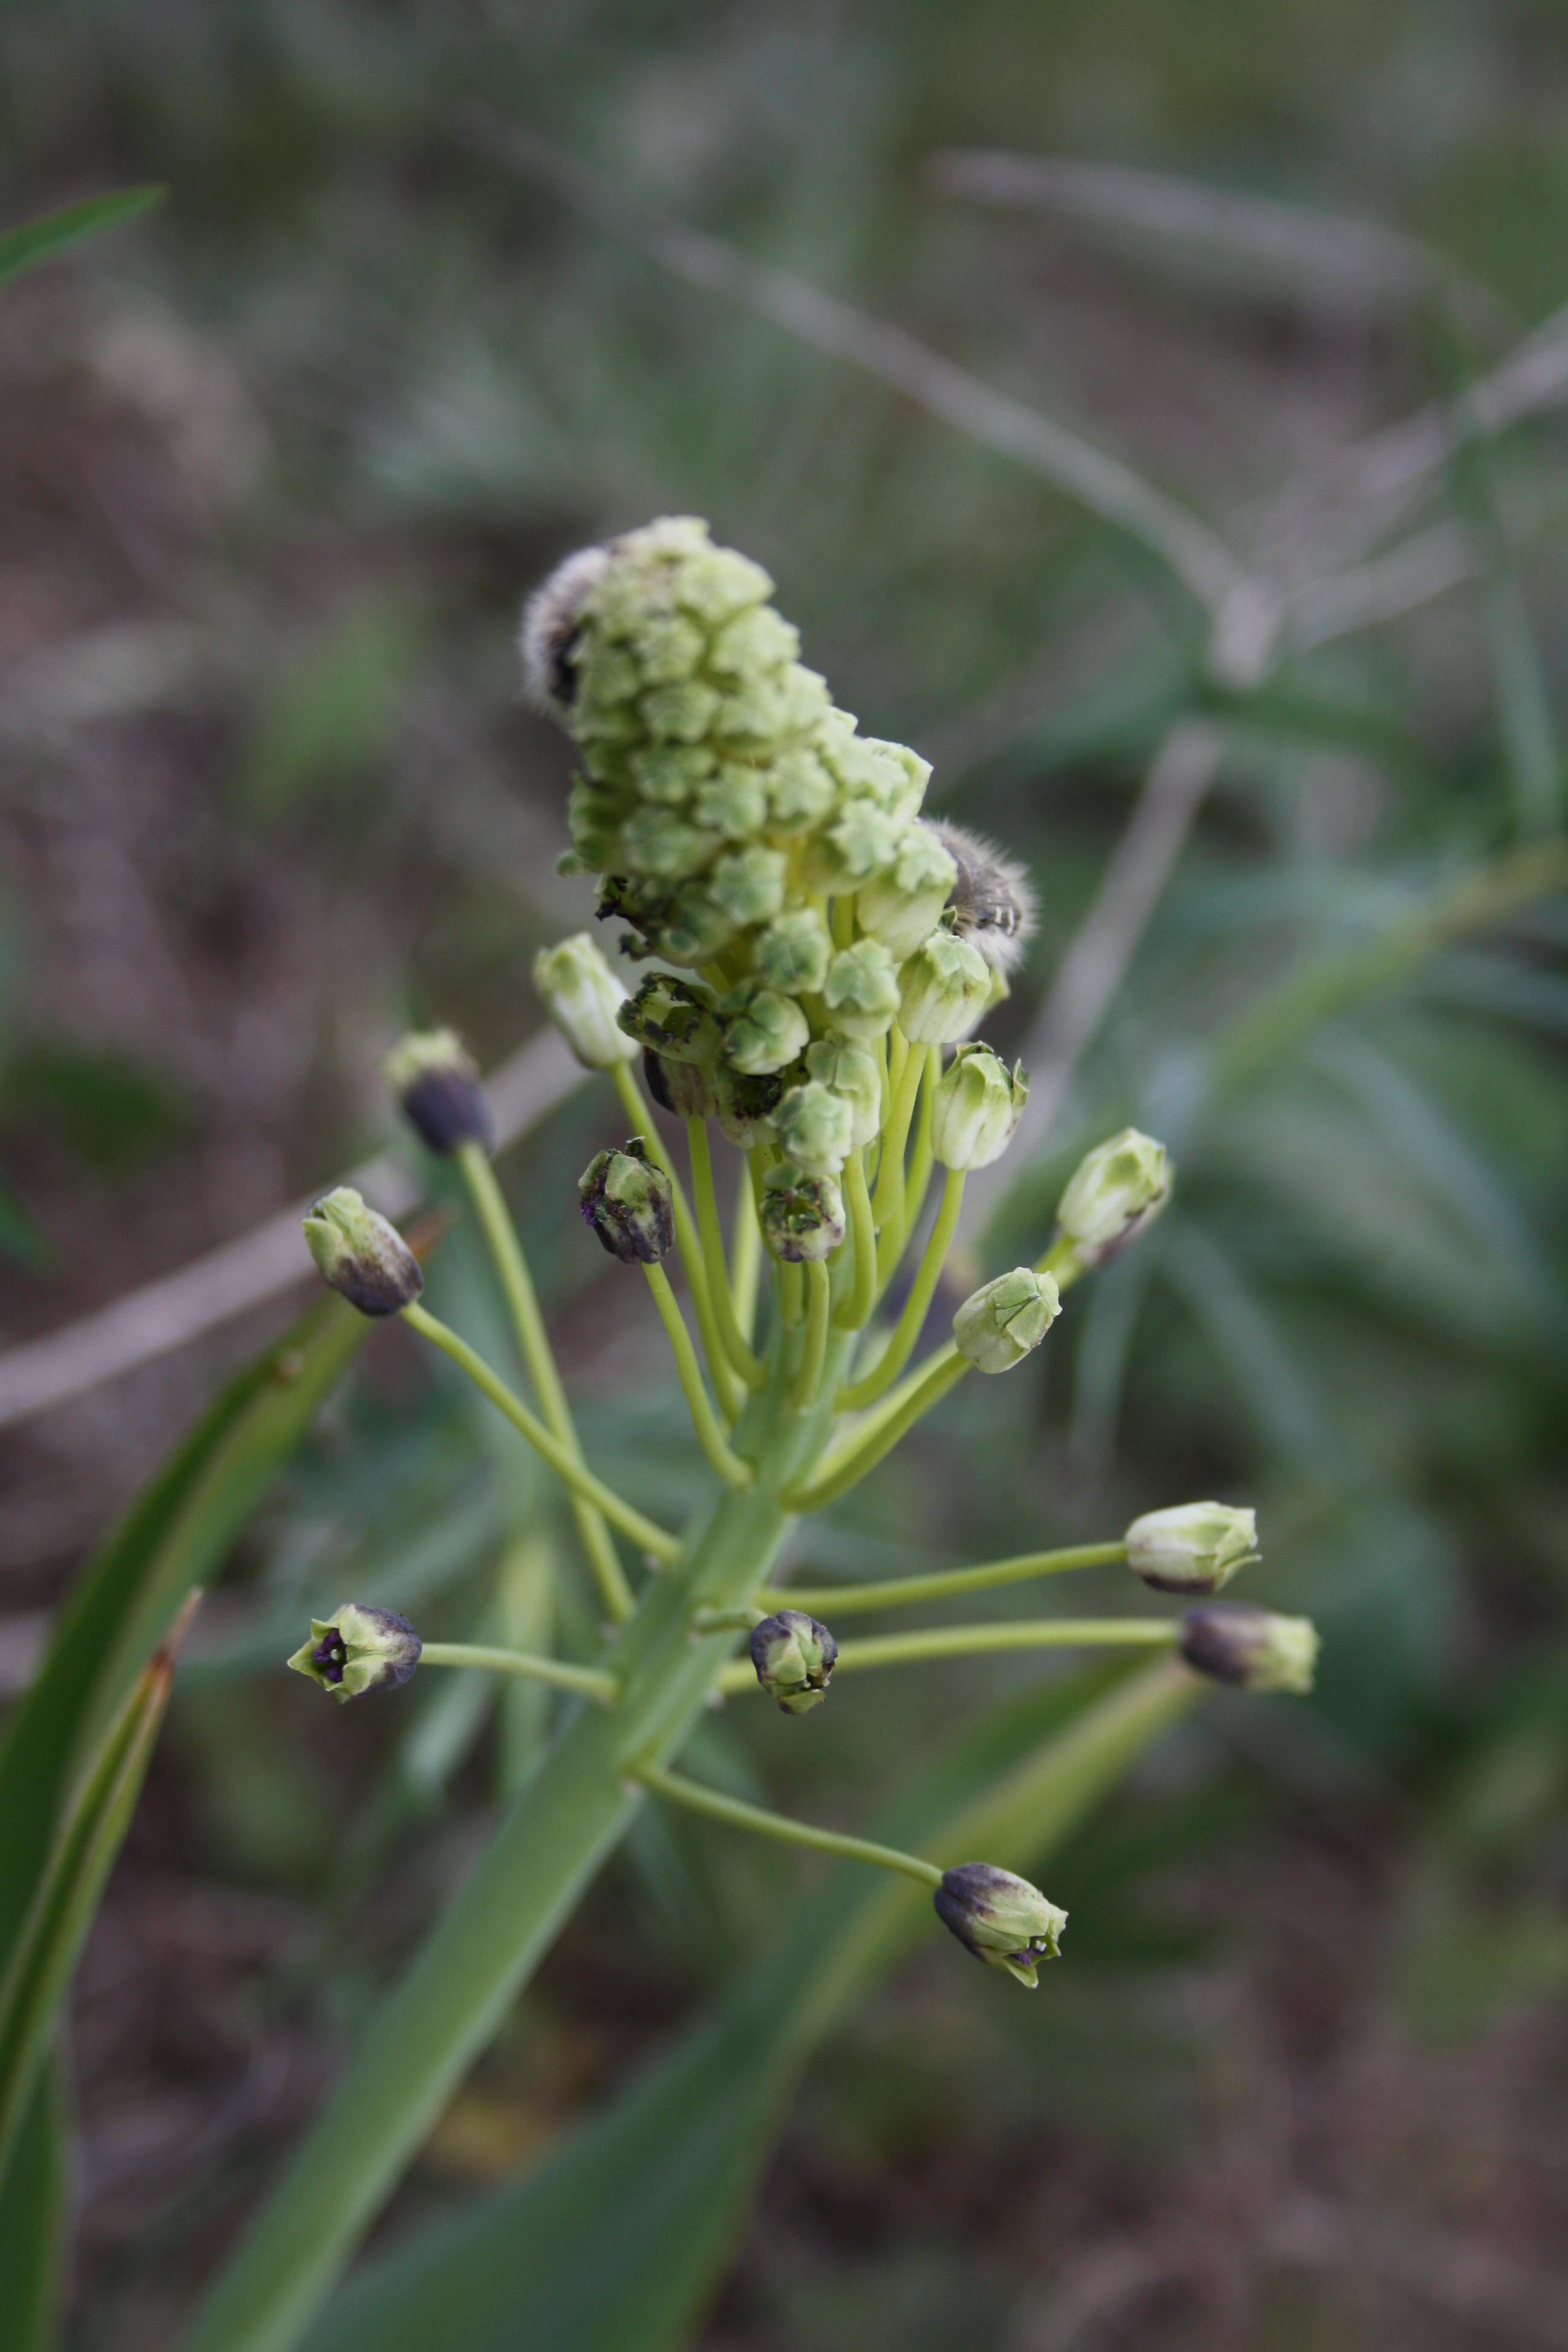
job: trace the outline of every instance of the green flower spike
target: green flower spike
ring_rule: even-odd
[[[416,1258],[390,1223],[367,1206],[356,1190],[342,1186],[317,1202],[302,1222],[303,1235],[323,1279],[365,1316],[379,1318],[395,1314],[421,1295],[424,1281]]]
[[[975,1863],[947,1869],[932,1898],[942,1922],[980,1961],[1004,1969],[1028,1989],[1037,1988],[1037,1961],[1057,1957],[1068,1914],[1050,1903],[1030,1882],[988,1864]]]
[[[1284,1615],[1245,1604],[1218,1603],[1192,1609],[1183,1617],[1179,1650],[1186,1663],[1201,1675],[1254,1692],[1280,1692],[1302,1696],[1311,1689],[1321,1638],[1310,1619]]]
[[[949,1044],[964,1037],[982,1018],[992,1002],[994,971],[975,948],[950,929],[939,929],[906,961],[900,972],[900,1025],[910,1044]]]
[[[339,1701],[400,1687],[413,1676],[421,1657],[421,1641],[406,1620],[392,1611],[353,1603],[342,1605],[328,1621],[311,1621],[310,1639],[286,1661],[289,1668],[308,1676]]]
[[[657,1264],[667,1255],[674,1241],[673,1189],[669,1176],[648,1157],[642,1137],[633,1137],[622,1150],[607,1150],[597,1154],[579,1180],[578,1190],[584,1218],[606,1251],[625,1263]]]
[[[952,1171],[969,1171],[988,1166],[1000,1157],[1011,1139],[1027,1098],[1028,1083],[1020,1065],[1015,1065],[1012,1075],[993,1050],[982,1045],[962,1045],[936,1087],[932,1104],[931,1142],[934,1160]]]
[[[1171,1194],[1173,1173],[1164,1147],[1131,1127],[1089,1152],[1068,1182],[1057,1209],[1060,1233],[1083,1267],[1100,1266],[1131,1243],[1164,1206]]]
[[[778,1704],[782,1711],[794,1715],[807,1711],[823,1702],[837,1655],[837,1645],[831,1633],[820,1622],[804,1612],[790,1608],[763,1619],[751,1633],[750,1654],[759,1684]]]
[[[1258,1561],[1255,1510],[1202,1502],[1149,1512],[1136,1519],[1126,1531],[1129,1564],[1144,1583],[1156,1590],[1184,1593],[1218,1592],[1240,1568]]]
[[[1053,1277],[1023,1266],[991,1281],[966,1299],[954,1315],[952,1328],[958,1352],[984,1373],[997,1374],[1011,1369],[1038,1345],[1060,1310],[1058,1289]]]
[[[453,1031],[444,1030],[406,1034],[383,1063],[383,1071],[407,1119],[429,1150],[445,1157],[464,1142],[476,1141],[488,1154],[494,1147],[494,1124],[476,1066]]]
[[[826,1260],[845,1238],[846,1222],[841,1193],[833,1179],[814,1177],[784,1161],[771,1170],[762,1197],[760,1218],[764,1239],[775,1258],[793,1263]]]
[[[590,935],[582,931],[535,955],[532,976],[535,989],[577,1060],[589,1070],[607,1071],[636,1057],[637,1043],[621,1030],[616,1018],[626,994]]]

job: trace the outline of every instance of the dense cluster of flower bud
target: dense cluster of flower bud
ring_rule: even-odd
[[[905,746],[862,736],[817,674],[799,664],[797,632],[772,608],[770,577],[750,559],[713,545],[700,520],[670,518],[567,560],[538,593],[525,614],[521,649],[531,694],[573,734],[583,763],[570,800],[571,869],[601,875],[600,915],[622,917],[621,949],[701,976],[653,972],[614,1015],[626,1037],[645,1049],[655,1097],[684,1117],[714,1117],[736,1144],[776,1143],[784,1156],[778,1191],[823,1208],[808,1237],[788,1196],[763,1215],[770,1243],[785,1256],[818,1255],[817,1236],[840,1223],[833,1179],[879,1127],[881,1086],[876,1045],[896,1022],[910,1044],[950,1045],[973,1034],[1032,929],[1032,898],[1017,869],[973,835],[921,820],[929,765]],[[563,948],[540,962],[540,990],[583,1057],[605,1067],[604,991]],[[1011,1122],[997,1102],[980,1122],[974,1166],[1001,1149]]]

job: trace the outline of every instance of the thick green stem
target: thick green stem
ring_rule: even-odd
[[[940,1351],[916,1384],[909,1389],[898,1411],[883,1417],[823,1464],[816,1478],[785,1493],[786,1507],[803,1516],[822,1509],[849,1490],[879,1463],[914,1422],[939,1402],[972,1367],[953,1349]]]
[[[815,1403],[821,1382],[830,1319],[831,1296],[830,1278],[826,1265],[817,1260],[806,1263],[807,1310],[805,1341],[791,1391],[791,1401],[797,1412],[805,1412]]]
[[[730,1368],[719,1333],[708,1289],[700,1238],[682,1182],[629,1066],[623,1063],[614,1068],[614,1082],[635,1131],[643,1136],[649,1154],[670,1181],[677,1244],[719,1410],[726,1421],[734,1421],[744,1396]]]
[[[547,1426],[581,1464],[582,1449],[551,1348],[524,1253],[489,1159],[476,1141],[461,1143],[456,1156],[510,1308],[520,1348]],[[605,1607],[616,1621],[629,1615],[634,1600],[602,1514],[578,1494],[569,1499],[585,1554]]]
[[[708,1292],[721,1348],[733,1371],[753,1391],[760,1390],[767,1378],[765,1365],[752,1352],[736,1322],[732,1297],[719,1219],[709,1138],[705,1119],[692,1118],[685,1121],[692,1171],[692,1190]]]
[[[768,1578],[788,1525],[780,1490],[820,1453],[831,1415],[826,1400],[808,1417],[796,1416],[775,1383],[749,1407],[736,1438],[758,1465],[755,1486],[724,1492],[677,1570],[650,1580],[605,1658],[623,1691],[619,1706],[577,1712],[507,1816],[472,1874],[443,1908],[419,1957],[381,2009],[279,2189],[199,2313],[184,2352],[289,2352],[377,2209],[430,2130],[468,2067],[494,2034],[563,1923],[632,1819],[641,1798],[626,1785],[631,1766],[668,1762],[699,1722],[735,1636],[728,1632],[693,1639],[692,1610],[743,1606]],[[836,1386],[847,1341],[831,1339],[827,1371]]]
[[[763,1597],[775,1609],[793,1607],[838,1615],[870,1612],[952,1598],[1058,1573],[1124,1562],[1128,1553],[1124,1540],[1096,1545],[1073,1547],[1020,1556],[967,1569],[853,1585],[774,1588]]]
[[[778,1265],[778,1296],[780,1319],[791,1329],[797,1328],[805,1318],[805,1306],[804,1292],[804,1277],[801,1266],[797,1262],[784,1262]]]
[[[642,1549],[667,1564],[681,1557],[681,1540],[643,1516],[591,1474],[521,1402],[468,1344],[415,1301],[402,1309],[404,1319],[443,1350],[544,1458],[572,1489],[592,1504]]]
[[[963,1171],[948,1171],[942,1204],[916,1277],[897,1324],[881,1358],[866,1376],[842,1391],[837,1402],[841,1412],[857,1412],[868,1406],[888,1390],[904,1368],[922,1329],[960,1217],[965,1181]]]
[[[802,1823],[724,1795],[668,1770],[645,1766],[633,1768],[633,1777],[651,1791],[709,1818],[778,1841],[872,1864],[913,1877],[932,1887],[941,1885],[943,1874],[938,1867],[896,1848]]]
[[[619,1696],[620,1685],[615,1675],[604,1670],[576,1665],[552,1657],[482,1644],[425,1643],[420,1653],[420,1666],[467,1668],[487,1671],[537,1681],[585,1696],[605,1705],[613,1705]]]
[[[1181,1634],[1180,1619],[1113,1618],[1080,1620],[1060,1619],[933,1628],[839,1644],[834,1674],[944,1658],[1032,1649],[1173,1645]],[[720,1688],[728,1694],[754,1686],[755,1675],[749,1664],[739,1663],[721,1674]]]
[[[742,1486],[752,1483],[753,1470],[731,1449],[717,1419],[702,1382],[700,1367],[677,1301],[660,1265],[645,1265],[644,1271],[674,1352],[679,1381],[701,1449],[710,1464],[729,1485]]]
[[[875,1302],[877,1273],[876,1233],[871,1201],[866,1175],[864,1150],[852,1149],[844,1170],[844,1192],[849,1211],[854,1268],[853,1285],[834,1314],[837,1327],[847,1331],[859,1331],[868,1319]]]

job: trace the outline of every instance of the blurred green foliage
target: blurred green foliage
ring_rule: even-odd
[[[1057,1184],[1083,1142],[1128,1117],[1163,1135],[1180,1170],[1177,1204],[1066,1317],[1045,1361],[983,1399],[961,1392],[930,1440],[833,1515],[812,1565],[848,1576],[1114,1532],[1136,1509],[1211,1489],[1257,1502],[1267,1556],[1251,1589],[1319,1618],[1327,1638],[1311,1707],[1215,1710],[1060,1857],[1051,1890],[1074,1911],[1070,1967],[1016,2017],[985,1987],[918,1975],[841,2037],[807,2079],[793,2160],[840,2220],[749,2263],[741,2315],[761,2344],[1013,2343],[1028,2274],[967,2212],[941,2242],[919,2224],[858,2233],[852,2218],[938,2149],[980,2197],[1044,2132],[1180,2166],[1214,2125],[1213,2074],[1246,2040],[1187,1995],[1261,1968],[1262,1931],[1241,1898],[1308,1840],[1371,1841],[1386,1891],[1354,1968],[1367,2005],[1435,2047],[1467,2042],[1561,1990],[1568,1672],[1568,984],[1560,895],[1338,1008],[1222,1092],[1205,1058],[1284,977],[1369,938],[1522,831],[1561,823],[1568,470],[1551,409],[1489,446],[1484,460],[1440,467],[1373,547],[1420,525],[1458,530],[1476,576],[1388,624],[1287,660],[1252,693],[1215,686],[1192,604],[1151,561],[1031,473],[647,258],[475,154],[458,110],[478,100],[592,162],[618,185],[920,336],[1217,517],[1236,545],[1280,547],[1272,500],[1296,479],[1310,523],[1338,451],[1467,385],[1568,299],[1568,57],[1557,10],[1505,0],[1352,11],[1332,0],[928,0],[776,15],[716,6],[557,5],[542,8],[169,1],[157,9],[17,1],[3,26],[10,216],[100,178],[156,175],[168,210],[78,281],[203,340],[244,387],[267,455],[231,492],[202,586],[243,644],[214,822],[230,837],[270,833],[330,885],[329,905],[397,907],[411,995],[499,1051],[531,1024],[531,951],[585,909],[550,877],[565,754],[515,709],[510,635],[520,592],[577,540],[673,509],[706,514],[774,572],[808,656],[874,730],[915,741],[938,761],[933,797],[1028,858],[1040,879],[1043,930],[997,1042],[1019,1045],[1165,730],[1183,712],[1214,716],[1226,731],[1217,782],[1047,1156],[1000,1213],[994,1245],[1039,1232]],[[442,1375],[357,1383],[250,1538],[240,1584],[254,1609],[176,1706],[178,1737],[202,1787],[201,1853],[241,1878],[314,1905],[318,1933],[285,1990],[313,2020],[356,2020],[468,1850],[499,1779],[515,1785],[539,1739],[538,1701],[448,1685],[330,1742],[301,1690],[260,1691],[307,1608],[372,1580],[433,1633],[479,1637],[535,1607],[525,1540],[567,1541],[503,1443]],[[485,2083],[552,2130],[598,2086],[541,2095],[551,2053],[605,2016],[640,2020],[616,2063],[770,1935],[776,1874],[685,1822],[647,1823],[628,1841]],[[942,197],[934,152],[964,144],[1175,172],[1429,239],[1490,301],[1460,316],[1426,301],[1307,289],[1180,241]],[[627,1493],[658,1514],[700,1478],[682,1418],[645,1376],[658,1362],[635,1317],[619,1326],[570,1206],[570,1178],[605,1134],[584,1102],[529,1147],[512,1186],[534,1263],[592,1362],[583,1421]],[[701,1769],[741,1792],[819,1808],[891,1794],[912,1749],[1035,1667],[947,1665],[867,1679],[811,1721],[731,1707],[709,1733]],[[110,1063],[29,1047],[7,1079],[6,1122],[24,1117],[90,1167],[169,1146],[169,1098]],[[432,1279],[440,1309],[500,1357],[460,1234]],[[1314,2281],[1258,2341],[1370,2340]],[[437,2156],[406,2193],[400,2216],[454,2202]],[[591,1601],[567,1569],[560,1608],[585,1652]],[[300,1773],[330,1775],[333,1794],[300,1822]],[[1268,1775],[1263,1797],[1239,1795],[1233,1747]]]

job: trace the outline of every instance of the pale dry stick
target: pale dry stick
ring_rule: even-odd
[[[110,1307],[0,1356],[0,1427],[21,1421],[180,1348],[268,1299],[317,1279],[299,1233],[300,1218],[318,1192],[268,1219],[251,1232],[195,1260],[177,1272],[125,1295]],[[496,1071],[487,1085],[500,1145],[515,1140],[588,1078],[553,1027],[542,1030]],[[398,1217],[416,1204],[421,1190],[408,1163],[385,1152],[351,1171],[347,1180],[384,1213]]]
[[[1508,311],[1490,289],[1438,252],[1395,230],[1280,201],[1208,185],[1182,177],[1059,157],[1040,157],[994,151],[941,152],[930,160],[929,175],[940,194],[992,204],[1037,209],[1194,245],[1206,245],[1262,265],[1293,294],[1339,295],[1362,310],[1389,296],[1408,299],[1446,287],[1478,324],[1492,329],[1510,324]]]
[[[689,226],[624,191],[575,157],[481,109],[469,107],[458,117],[459,136],[500,166],[546,187],[573,207],[687,280],[742,303],[826,352],[860,367],[980,442],[1024,464],[1161,556],[1212,616],[1253,586],[1246,568],[1210,525],[1118,459],[1063,425],[987,385],[906,332]]]

